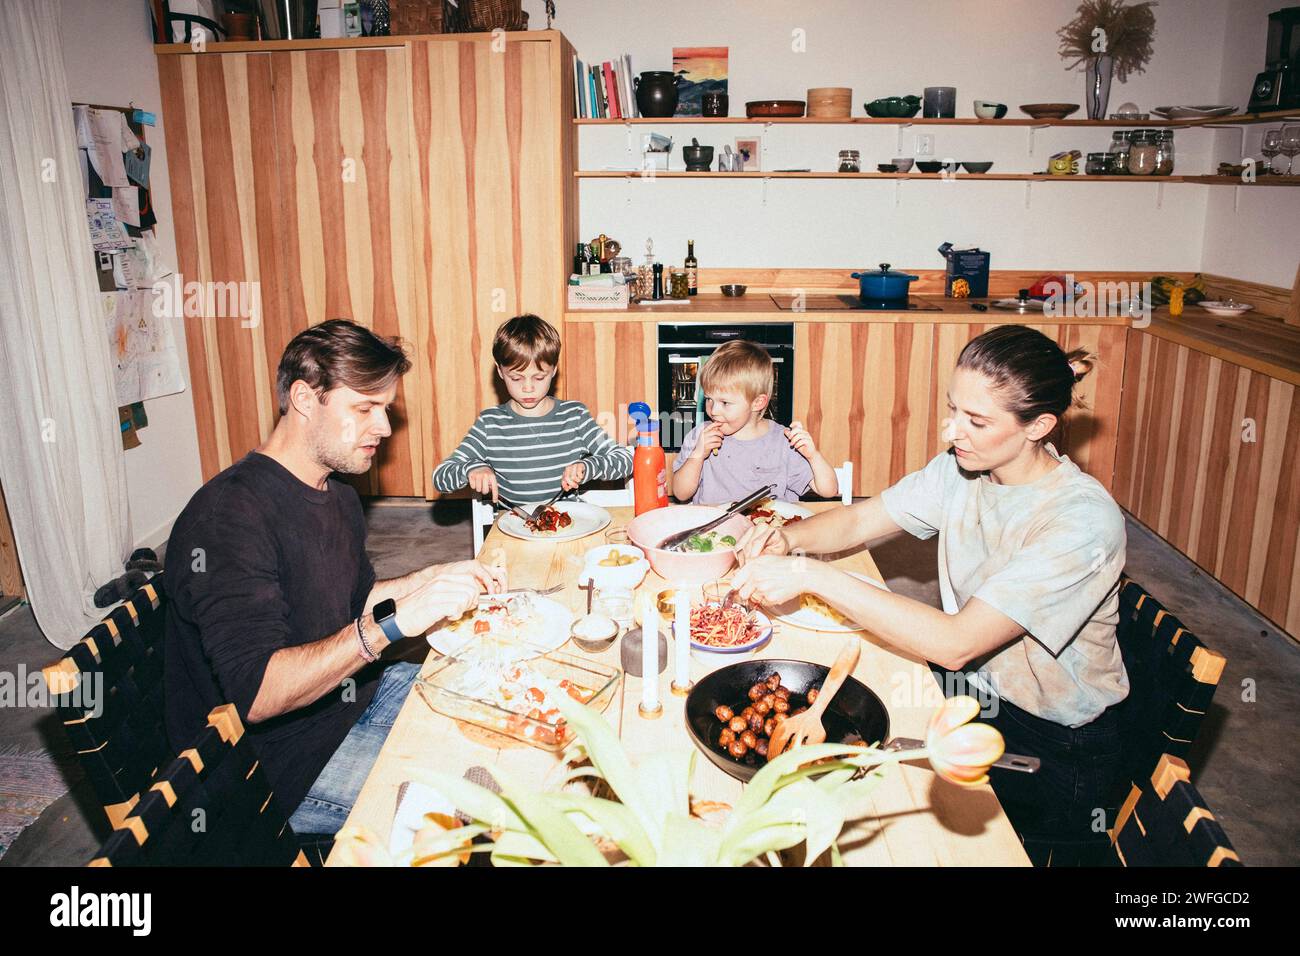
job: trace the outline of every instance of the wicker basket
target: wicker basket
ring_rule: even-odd
[[[437,34],[447,32],[454,32],[454,25],[448,22],[448,17],[444,9],[447,5],[444,0],[390,0],[390,30],[392,35],[406,35]]]
[[[522,0],[460,0],[459,5],[460,22],[458,26],[462,32],[490,32],[498,28],[510,31],[520,31],[527,30],[528,14],[522,10]]]

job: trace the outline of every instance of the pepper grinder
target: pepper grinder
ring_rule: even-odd
[[[663,282],[663,263],[654,263],[652,267],[653,276],[652,299],[657,301],[664,299]]]

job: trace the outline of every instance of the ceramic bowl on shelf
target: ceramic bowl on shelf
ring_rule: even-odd
[[[921,98],[914,95],[881,98],[864,104],[864,108],[868,116],[876,118],[913,118],[921,108]]]
[[[994,163],[990,161],[982,161],[980,162],[962,162],[961,164],[968,173],[977,174],[987,173]]]
[[[1033,118],[1046,120],[1063,119],[1080,109],[1078,104],[1058,103],[1040,103],[1038,104],[1024,104],[1020,106],[1021,110]]]
[[[898,172],[903,173],[910,172],[914,164],[914,158],[899,157],[891,159],[891,163],[896,167]]]
[[[900,171],[896,164],[890,163],[882,163],[877,166],[878,171],[883,174],[891,174],[900,172]]]
[[[747,285],[731,283],[721,285],[720,289],[723,295],[729,297],[737,297],[742,296],[746,293]]]
[[[944,167],[944,163],[940,161],[917,161],[915,165],[919,172],[931,174],[940,172]]]
[[[1233,316],[1240,315],[1252,310],[1254,306],[1244,303],[1239,303],[1230,299],[1221,301],[1203,301],[1199,303],[1201,308],[1217,316]]]
[[[975,100],[973,104],[973,110],[976,116],[981,119],[1000,119],[1006,116],[1007,110],[1006,104],[982,100]]]

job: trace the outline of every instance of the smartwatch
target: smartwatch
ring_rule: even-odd
[[[375,605],[372,612],[373,619],[380,626],[390,643],[396,643],[403,640],[406,636],[400,630],[395,619],[396,611],[396,603],[394,599],[388,598]]]

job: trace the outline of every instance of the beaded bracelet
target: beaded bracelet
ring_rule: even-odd
[[[360,645],[358,653],[367,663],[376,661],[378,657],[369,646],[365,638],[361,622],[361,617],[358,617],[355,622],[357,636]]]

